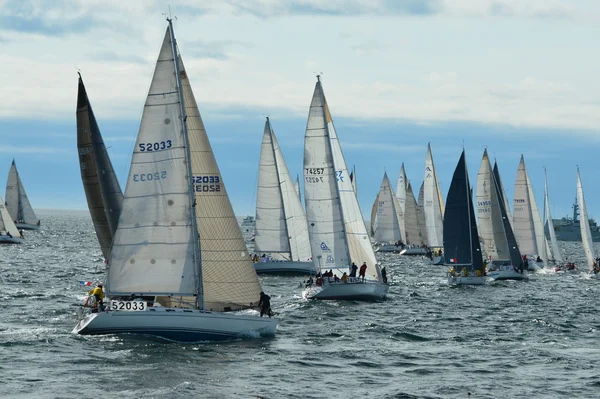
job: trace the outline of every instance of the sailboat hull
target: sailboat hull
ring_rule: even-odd
[[[388,285],[376,282],[354,283],[341,283],[328,283],[320,287],[311,287],[303,292],[303,297],[307,299],[332,300],[352,300],[373,301],[382,300],[386,297],[389,287]]]
[[[491,270],[487,272],[487,276],[494,280],[526,280],[529,278],[526,272],[521,273],[516,270],[514,270],[513,266],[501,266],[500,270]]]
[[[271,318],[214,312],[207,312],[175,308],[149,308],[144,311],[109,311],[89,314],[78,322],[72,333],[84,335],[129,334],[150,335],[173,341],[184,342],[219,341],[244,337],[273,336],[279,320]]]
[[[310,274],[314,275],[316,272],[313,262],[304,262],[282,261],[271,261],[269,262],[258,262],[254,263],[254,268],[257,273],[261,273],[284,274]]]
[[[17,223],[15,224],[18,229],[29,230],[36,230],[36,231],[40,230],[40,225],[35,224],[23,223]]]
[[[427,255],[427,249],[422,247],[413,247],[415,248],[410,248],[402,250],[399,255],[414,256],[418,256]]]
[[[484,285],[486,282],[486,277],[470,276],[448,276],[448,284],[453,285]]]
[[[0,236],[0,244],[19,244],[23,243],[24,240],[18,237]]]
[[[382,244],[374,251],[377,252],[386,252],[399,253],[403,250],[403,246],[397,246],[393,244]]]

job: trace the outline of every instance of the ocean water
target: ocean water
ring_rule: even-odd
[[[223,343],[181,344],[127,336],[101,336],[85,337],[72,334],[77,306],[84,301],[86,291],[77,281],[103,278],[104,268],[88,212],[40,211],[43,225],[41,232],[26,232],[26,243],[20,246],[0,246],[0,398],[13,398],[415,398],[600,398],[600,376],[597,370],[600,359],[599,314],[600,282],[575,275],[534,275],[529,282],[500,282],[478,287],[448,287],[444,281],[444,266],[428,266],[422,259],[385,255],[379,257],[392,281],[388,299],[379,303],[329,301],[311,302],[301,299],[300,277],[261,277],[264,290],[272,296],[272,305],[281,320],[275,338],[247,339]],[[583,264],[583,254],[579,243],[559,243],[575,262]]]

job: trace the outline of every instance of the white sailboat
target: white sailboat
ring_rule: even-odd
[[[547,227],[549,231],[550,241],[550,250],[548,254],[548,259],[553,261],[556,263],[562,263],[563,261],[558,244],[552,218],[550,205],[549,201],[549,197],[547,179],[546,170],[544,167],[545,185],[544,190],[545,194],[544,199],[544,219]]]
[[[411,182],[407,182],[406,190],[404,219],[405,223],[405,235],[406,241],[405,243],[407,247],[400,252],[401,255],[414,256],[419,256],[426,255],[427,251],[423,246],[425,243],[422,226],[419,222],[419,207],[413,193]]]
[[[479,240],[479,235],[475,217],[472,195],[465,158],[465,151],[463,150],[452,178],[447,197],[444,218],[444,228],[443,232],[445,264],[452,267],[447,274],[448,283],[452,285],[480,285],[485,284],[485,273]]]
[[[536,270],[541,266],[535,261],[537,257],[541,257],[546,247],[545,237],[541,220],[529,178],[525,166],[524,157],[521,156],[516,178],[514,194],[513,219],[513,226],[514,232],[520,251],[524,256],[528,255],[531,257],[528,263],[529,270]]]
[[[304,178],[305,198],[310,240],[316,269],[324,273],[328,268],[336,276],[321,278],[322,284],[309,287],[303,293],[304,297],[312,299],[342,299],[379,300],[385,298],[389,286],[384,282],[368,236],[366,228],[352,184],[349,178],[348,170],[323,91],[319,77],[318,77],[310,107],[305,138],[304,165]],[[353,262],[360,266],[364,261],[367,266],[364,282],[357,278],[352,278],[342,281],[343,273],[349,272]]]
[[[516,241],[506,211],[504,201],[500,192],[500,187],[494,176],[487,152],[485,149],[478,174],[476,197],[479,224],[478,231],[484,245],[484,252],[492,264],[488,266],[488,276],[496,280],[525,280],[527,276]]]
[[[377,196],[375,217],[371,216],[375,221],[375,228],[377,244],[376,252],[399,252],[404,248],[401,244],[403,240],[400,229],[400,225],[403,218],[403,214],[397,199],[392,189],[387,173],[385,173]]]
[[[227,312],[255,307],[259,299],[260,285],[248,254],[199,113],[182,60],[179,56],[170,18],[144,109],[123,201],[123,208],[109,258],[109,268],[106,285],[107,296],[111,299],[108,309],[81,317],[74,329],[74,333],[90,335],[126,333],[151,335],[177,341],[221,340],[248,335],[274,335],[278,320],[246,314]],[[127,300],[135,295],[143,302]]]
[[[293,273],[312,274],[316,273],[312,260],[305,212],[301,204],[269,119],[268,117],[265,124],[260,157],[257,196],[255,231],[255,251],[256,255],[254,265],[256,271],[262,273]]]
[[[9,214],[18,229],[31,230],[40,230],[40,219],[37,218],[29,201],[19,174],[16,167],[15,160],[13,159],[8,176],[6,188],[6,200],[5,204]]]
[[[425,168],[423,198],[424,196],[423,206],[424,220],[428,246],[431,248],[443,248],[443,220],[444,206],[439,184],[436,173],[430,144],[428,144]]]
[[[19,244],[23,242],[21,235],[7,209],[3,202],[0,196],[0,244]]]
[[[579,210],[580,220],[580,227],[583,247],[587,262],[588,269],[594,278],[600,278],[596,262],[596,258],[594,254],[592,237],[589,222],[583,189],[579,168],[577,168],[577,202]]]

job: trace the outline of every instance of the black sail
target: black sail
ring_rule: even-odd
[[[465,154],[463,150],[451,182],[447,197],[443,223],[443,235],[445,260],[448,265],[466,266],[470,270],[475,271],[479,270],[483,273],[483,264],[473,203],[465,159]]]
[[[499,172],[497,164],[495,162],[492,176],[498,199],[506,237],[509,248],[509,254],[512,265],[519,266],[522,260],[521,255],[508,215],[504,199],[503,189],[502,191]]]
[[[119,216],[121,212],[123,195],[107,152],[81,77],[79,75],[78,95],[76,116],[77,122],[77,144],[79,156],[81,176],[88,205],[98,240],[104,257],[108,257],[114,234],[117,228]]]

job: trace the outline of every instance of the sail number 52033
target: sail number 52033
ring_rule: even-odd
[[[141,311],[146,310],[147,306],[147,302],[137,301],[118,301],[114,300],[109,302],[109,310],[114,311]]]

